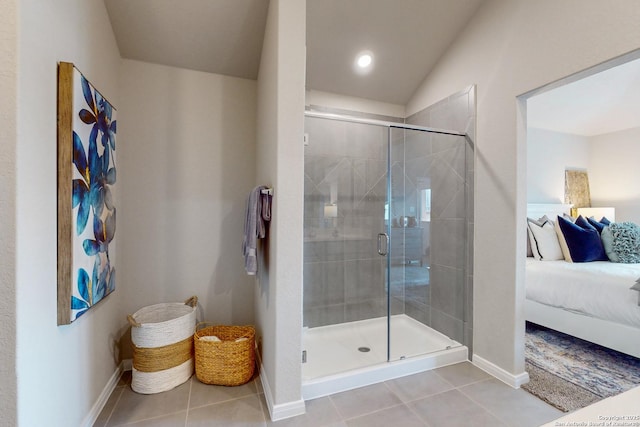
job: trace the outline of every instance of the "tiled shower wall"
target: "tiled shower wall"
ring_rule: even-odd
[[[475,104],[475,86],[472,86],[406,118],[406,123],[428,127],[460,131],[467,133],[464,168],[458,172],[464,174],[464,192],[458,192],[458,197],[464,197],[465,208],[463,215],[456,209],[447,209],[432,220],[431,251],[431,267],[430,324],[433,328],[466,345],[472,355],[473,317],[473,227],[474,150],[476,113]],[[463,201],[457,198],[455,205],[459,206]],[[432,204],[438,203],[434,192]],[[458,184],[451,183],[453,191]],[[460,167],[459,158],[456,167]]]

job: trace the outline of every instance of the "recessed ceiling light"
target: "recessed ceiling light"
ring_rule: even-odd
[[[363,54],[358,57],[357,62],[358,66],[362,68],[365,68],[369,66],[372,62],[373,57],[369,54]]]
[[[356,55],[354,65],[354,69],[356,73],[361,74],[365,74],[371,71],[373,67],[374,58],[372,53],[369,51],[362,51]]]

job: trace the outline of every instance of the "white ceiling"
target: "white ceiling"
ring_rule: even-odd
[[[411,96],[474,14],[483,0],[307,0],[307,88],[404,105],[408,102]],[[374,67],[370,74],[362,76],[353,71],[352,65],[358,52],[369,49],[374,55]]]
[[[307,0],[307,88],[404,105],[434,65],[474,14],[483,0]],[[269,0],[104,0],[109,14],[121,55],[125,58],[251,79],[257,78]],[[353,72],[352,65],[357,52],[368,48],[374,55],[374,69],[367,75],[363,76]]]
[[[122,57],[130,59],[256,80],[258,72],[269,0],[104,0]]]
[[[527,103],[527,126],[578,135],[591,136],[609,133],[640,126],[640,60],[634,60],[530,98]]]

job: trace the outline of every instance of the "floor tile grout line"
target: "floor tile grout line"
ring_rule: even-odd
[[[118,424],[118,426],[126,426],[143,422],[156,420],[183,412],[185,410],[177,410],[179,411],[175,411],[163,414],[153,416],[141,419],[133,420],[127,422],[123,424]]]
[[[262,409],[262,402],[261,404],[260,394],[257,390],[258,388],[256,383],[255,385],[255,380],[252,380],[257,391],[251,391],[248,393],[241,396],[232,397],[224,399],[219,401],[202,404],[197,406],[191,407],[191,395],[193,391],[193,382],[195,377],[192,377],[192,381],[190,386],[189,397],[187,407],[187,419],[185,422],[185,427],[188,422],[188,415],[191,410],[199,409],[220,404],[232,402],[238,400],[247,398],[252,396],[256,396],[260,402],[261,407]],[[216,385],[210,385],[215,386]]]
[[[341,421],[344,421],[344,417],[331,397],[331,395],[326,396],[328,397],[331,404],[339,416]]]
[[[265,403],[263,406],[263,400],[261,397],[259,392],[257,392],[256,395],[257,398],[261,409],[261,412],[265,427],[271,421],[269,412],[268,407],[264,407],[266,406],[266,397],[265,399]],[[254,384],[256,387],[256,391],[258,391],[258,387],[254,378]],[[269,417],[269,419],[267,419],[267,414]]]
[[[399,404],[393,405],[383,408],[374,410],[374,411],[365,413],[352,417],[347,418],[340,412],[332,398],[332,395],[327,396],[340,416],[343,421],[352,419],[368,415],[398,406],[403,405],[405,406],[422,421],[426,422],[428,426],[428,421],[425,420],[412,410],[408,403],[414,402],[423,399],[437,395],[471,385],[490,380],[492,378],[485,378],[465,384],[460,386],[456,386],[433,370],[434,373],[447,384],[453,388],[444,391],[433,393],[405,402],[395,391],[391,389],[388,383],[393,380],[382,381],[382,383],[393,396],[397,398],[400,402]],[[500,417],[495,417],[501,421],[503,421]],[[481,405],[480,405],[483,409],[488,410]],[[495,416],[494,414],[488,411],[491,415]]]
[[[431,371],[435,374],[435,375],[447,384],[448,384],[455,389],[458,387],[450,381],[448,380],[442,375],[437,372],[438,368],[436,368]],[[450,366],[452,365],[447,365]]]
[[[411,413],[412,413],[421,421],[426,425],[424,426],[430,427],[431,425],[428,421],[419,415],[412,407],[412,406],[407,403],[405,403],[405,405]],[[430,395],[433,396],[435,395]]]
[[[405,405],[401,398],[394,392],[390,388],[387,384],[387,381],[383,381],[382,383],[393,396],[398,399],[399,403],[384,407],[384,408],[375,409],[374,411],[368,412],[352,417],[345,417],[338,409],[333,400],[331,400],[338,413],[341,417],[342,421],[344,421],[369,415],[385,410],[398,406]],[[331,394],[327,397],[331,398]],[[371,385],[376,385],[375,383]]]
[[[122,386],[120,392],[120,393],[117,398],[116,401],[111,409],[107,418],[105,421],[104,426],[108,427],[109,423],[122,396],[124,392],[124,390],[126,386]]]
[[[187,427],[188,423],[189,414],[190,410],[190,406],[191,396],[193,388],[193,374],[191,378],[190,377],[189,391],[186,410],[184,427]]]
[[[517,427],[517,426],[499,416],[491,410],[479,402],[470,395],[461,389],[467,386],[467,385],[461,387],[458,391],[474,403],[483,409],[488,413],[494,417],[507,426]],[[478,383],[483,381],[479,381],[474,383],[468,384],[469,385]],[[491,378],[489,378],[484,381],[491,381]],[[511,386],[506,385],[509,387]]]
[[[373,411],[360,414],[355,416],[349,417],[343,417],[341,421],[345,421],[352,420],[371,415],[387,410],[401,406],[407,406],[404,402],[400,402],[400,403],[386,407],[377,409]]]
[[[136,420],[130,421],[120,425],[124,426],[141,422],[153,420],[172,415],[182,412],[184,410],[188,415],[188,403],[186,409],[178,410],[171,412],[154,416],[144,418]],[[131,386],[124,386],[122,392],[118,399],[118,404],[126,388]],[[153,393],[151,394],[143,394],[144,396],[148,396],[158,394],[159,393]],[[109,422],[111,419],[111,414],[112,416],[115,409],[115,405],[109,418]],[[189,397],[190,399],[191,387],[191,382],[189,385],[190,389],[189,390]],[[167,392],[173,390],[180,386],[177,386]],[[132,390],[135,394],[142,394],[136,392]],[[184,383],[180,384],[183,385]],[[163,393],[165,392],[158,392]],[[104,426],[107,427],[107,425]]]
[[[424,395],[424,396],[404,402],[388,385],[386,380],[384,383],[396,397],[400,399],[407,408],[412,413],[422,422],[428,427],[430,424],[427,420],[422,417],[411,407],[410,403],[411,403],[430,398],[455,390],[459,388],[439,374],[433,370],[431,371],[446,384],[452,388],[434,393]],[[489,378],[473,382],[465,385],[473,384],[487,380]]]
[[[189,410],[194,409],[198,409],[210,406],[232,402],[238,400],[245,399],[249,397],[255,396],[259,398],[261,394],[255,393],[252,393],[240,396],[222,400],[214,402],[207,403],[200,405],[192,407],[189,407]]]

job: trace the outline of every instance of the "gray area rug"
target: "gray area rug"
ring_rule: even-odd
[[[525,390],[564,412],[570,412],[584,407],[601,400],[601,398],[587,390],[531,364],[527,362],[525,368],[529,375],[530,379],[529,383],[522,386]]]
[[[589,405],[601,399],[621,393],[640,384],[640,359],[546,328],[527,322],[525,345],[526,368],[531,381],[522,388],[564,412],[572,411]]]

